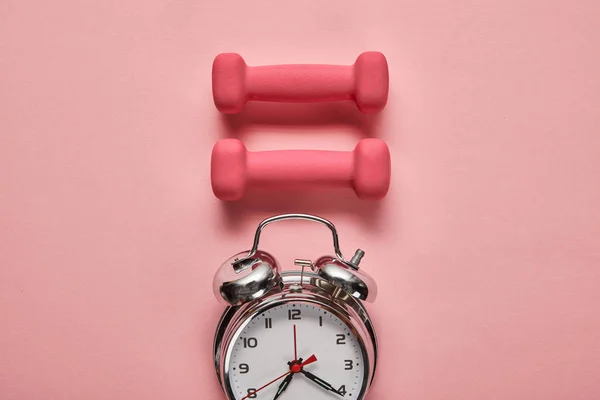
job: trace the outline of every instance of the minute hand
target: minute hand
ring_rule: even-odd
[[[300,372],[305,375],[308,379],[314,382],[323,388],[327,390],[335,393],[343,397],[343,395],[330,384],[311,373],[303,369]]]

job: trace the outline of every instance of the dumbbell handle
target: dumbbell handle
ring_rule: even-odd
[[[308,185],[347,186],[353,177],[353,153],[345,151],[301,150],[280,150],[276,151],[247,152],[247,176],[248,182],[260,185],[298,186],[304,183]]]
[[[352,99],[354,91],[353,66],[319,65],[273,65],[267,66],[248,67],[246,73],[246,89],[250,100],[289,102],[318,102],[348,100]]]

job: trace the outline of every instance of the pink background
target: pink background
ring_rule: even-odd
[[[214,327],[222,310],[210,293],[212,274],[223,260],[249,246],[258,220],[279,212],[313,212],[330,219],[340,227],[343,251],[350,252],[359,245],[368,252],[363,267],[380,281],[380,297],[371,310],[381,338],[381,365],[370,399],[452,400],[465,399],[600,399],[600,56],[599,1],[386,0],[228,1],[152,0],[82,1],[1,0],[0,5],[0,400],[78,399],[222,399],[212,367],[211,347]],[[380,204],[362,202],[346,191],[295,196],[274,193],[225,206],[212,196],[208,177],[211,145],[220,137],[242,137],[250,150],[286,148],[351,149],[359,138],[373,136],[387,139],[394,157],[391,194]],[[365,117],[351,104],[285,106],[253,104],[241,116],[222,118],[211,103],[210,70],[213,57],[223,51],[241,52],[249,64],[308,62],[348,64],[363,50],[380,50],[389,58],[392,90],[387,108],[378,118]],[[290,223],[265,230],[264,245],[288,266],[294,257],[314,257],[331,251],[327,230],[307,223]]]

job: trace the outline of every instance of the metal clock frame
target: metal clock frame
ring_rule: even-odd
[[[359,393],[355,400],[362,400],[366,396],[374,378],[377,361],[377,340],[373,325],[365,307],[361,302],[312,272],[288,271],[282,273],[283,291],[276,290],[260,299],[240,306],[231,306],[226,309],[221,318],[216,332],[213,346],[215,367],[218,379],[224,392],[231,400],[235,399],[229,380],[229,362],[233,345],[245,326],[258,315],[273,307],[292,302],[301,302],[315,305],[333,314],[348,326],[357,339],[362,350],[365,367],[363,383]]]

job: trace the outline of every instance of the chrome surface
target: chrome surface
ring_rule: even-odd
[[[268,253],[261,251],[257,251],[252,259],[248,260],[249,268],[236,274],[231,266],[231,262],[247,253],[244,252],[234,256],[225,262],[219,269],[215,275],[213,282],[213,289],[215,296],[221,304],[237,306],[260,298],[270,293],[279,292],[282,288],[282,281],[280,273],[281,269],[275,258]]]
[[[362,270],[356,270],[348,267],[343,263],[336,259],[330,256],[325,256],[317,260],[314,264],[313,270],[321,277],[353,297],[363,301],[374,302],[377,296],[377,285],[375,280]]]
[[[357,249],[354,255],[350,261],[350,263],[358,269],[358,266],[360,263],[365,254],[365,253],[363,250],[359,249]]]
[[[214,343],[214,359],[217,376],[224,392],[230,400],[235,399],[229,380],[229,360],[234,343],[246,325],[256,316],[273,307],[290,302],[307,302],[318,306],[335,315],[346,324],[357,338],[363,354],[365,366],[363,385],[359,395],[355,400],[363,400],[367,393],[374,377],[377,361],[377,340],[373,326],[367,311],[359,300],[312,272],[307,272],[301,275],[300,271],[290,271],[282,273],[283,290],[237,307],[228,307],[223,314],[216,331]],[[301,285],[304,290],[298,291],[290,289]]]
[[[360,300],[373,302],[377,294],[377,286],[374,280],[367,274],[359,270],[359,265],[365,254],[364,250],[358,249],[350,261],[346,261],[340,251],[338,235],[334,225],[329,221],[319,217],[305,214],[286,214],[268,218],[260,223],[256,232],[252,249],[247,252],[243,252],[231,258],[220,267],[215,277],[213,289],[218,300],[222,303],[236,306],[257,299],[273,291],[281,289],[280,268],[274,257],[267,253],[258,249],[261,233],[265,226],[271,223],[284,220],[299,219],[314,221],[324,224],[332,230],[335,257],[330,256],[322,257],[313,265],[309,260],[297,260],[296,265],[301,266],[303,271],[308,265],[324,279],[329,281],[339,289]]]
[[[296,286],[300,289],[302,288],[302,283],[304,280],[303,278],[304,276],[306,266],[312,270],[314,267],[312,261],[308,260],[301,259],[297,259],[294,261],[294,265],[299,266],[301,267],[300,284]]]
[[[260,223],[256,231],[252,248],[245,257],[238,260],[233,260],[232,265],[237,273],[241,272],[248,268],[252,265],[251,260],[258,250],[260,238],[263,229],[268,225],[275,222],[286,220],[307,220],[320,223],[328,227],[332,231],[334,249],[336,257],[343,263],[349,267],[354,269],[358,269],[358,263],[364,254],[362,250],[357,250],[355,256],[351,261],[346,261],[343,256],[340,249],[338,233],[333,223],[323,218],[317,216],[306,214],[284,214],[282,215],[274,216],[264,220]],[[358,261],[355,263],[352,261]]]

